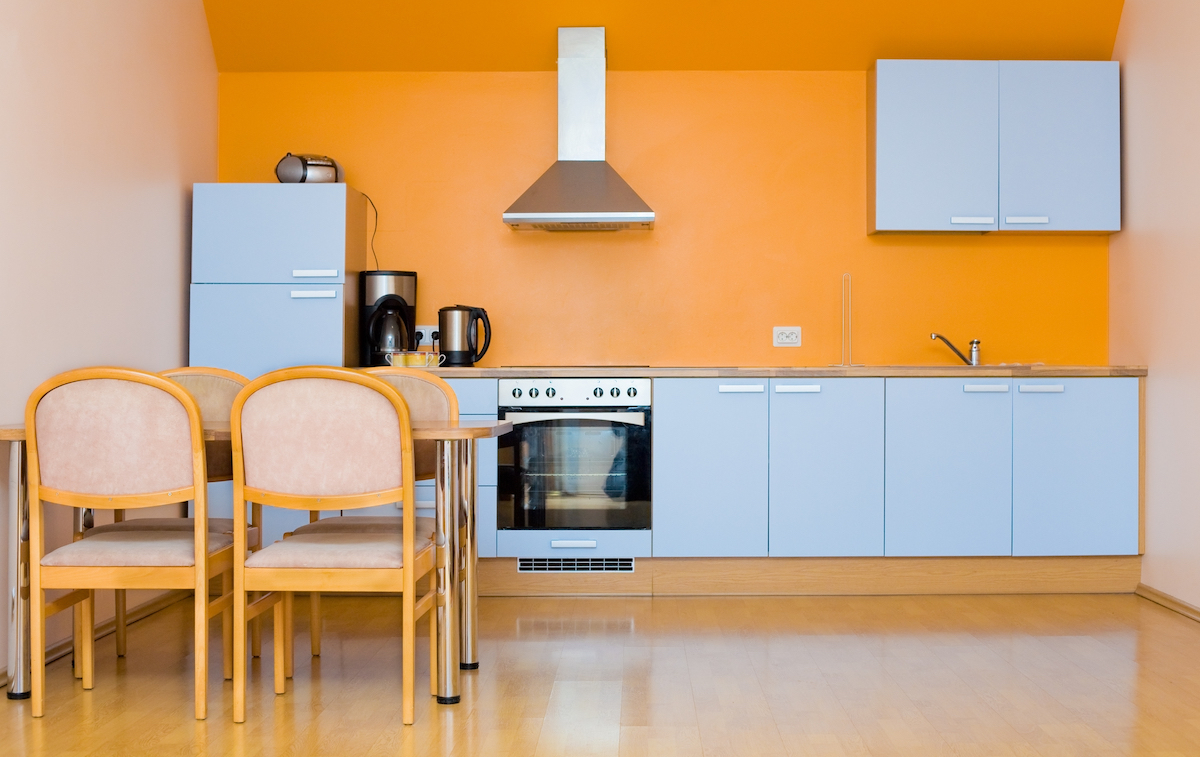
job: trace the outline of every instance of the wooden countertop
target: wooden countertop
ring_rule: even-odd
[[[651,378],[807,378],[830,377],[1013,377],[1018,378],[1091,377],[1145,377],[1148,369],[1143,366],[1104,366],[986,365],[982,366],[946,365],[940,366],[785,367],[663,367],[629,366],[556,367],[548,366],[449,368],[429,369],[442,378]]]

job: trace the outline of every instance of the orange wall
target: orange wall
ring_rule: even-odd
[[[855,277],[855,362],[929,364],[954,362],[947,349],[929,341],[929,331],[940,330],[961,343],[980,337],[985,361],[1104,364],[1108,357],[1108,239],[1084,236],[866,236],[865,229],[865,73],[857,72],[613,72],[608,79],[608,159],[659,215],[653,232],[583,233],[514,233],[500,222],[500,213],[556,158],[555,73],[221,73],[219,87],[219,176],[221,181],[273,181],[273,165],[286,151],[327,153],[345,163],[348,182],[373,197],[381,214],[376,246],[382,267],[419,271],[419,323],[436,323],[436,308],[458,302],[486,307],[497,331],[484,365],[627,364],[676,365],[824,365],[840,361],[840,277],[846,271]],[[802,348],[772,348],[772,325],[802,325]]]

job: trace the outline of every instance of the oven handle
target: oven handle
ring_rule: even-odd
[[[512,412],[505,414],[505,420],[511,422],[513,426],[537,422],[559,420],[587,420],[606,421],[641,426],[645,425],[645,412],[585,412],[581,413],[567,412]]]

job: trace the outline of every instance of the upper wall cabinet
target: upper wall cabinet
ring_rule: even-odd
[[[1117,62],[1040,61],[959,61],[879,60],[870,77],[868,231],[966,231],[1019,230],[1108,232],[1120,229],[1120,101]]]
[[[874,204],[873,231],[905,231],[996,230],[998,199],[998,62],[982,61],[879,60],[874,73],[874,148],[869,156],[874,161]]]
[[[999,63],[999,129],[1000,229],[1079,231],[1116,231],[1120,229],[1120,96],[1118,62],[1042,61],[1005,61]]]

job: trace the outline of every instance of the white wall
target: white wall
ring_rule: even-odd
[[[202,0],[6,0],[0,4],[0,282],[0,424],[22,422],[25,400],[40,381],[64,370],[87,365],[116,364],[154,370],[185,364],[190,225],[190,184],[216,179],[217,121],[217,75]],[[0,539],[8,540],[7,475],[0,486]],[[8,599],[4,599],[0,629],[0,650],[6,650]],[[0,473],[7,473],[8,449],[3,449]]]
[[[1112,363],[1149,365],[1147,392],[1147,539],[1142,582],[1194,605],[1200,605],[1200,493],[1195,472],[1200,469],[1200,348],[1196,327],[1200,322],[1200,247],[1196,244],[1200,202],[1200,21],[1200,3],[1195,0],[1126,0],[1113,57],[1122,63],[1124,131],[1124,227],[1110,242],[1110,354]]]

